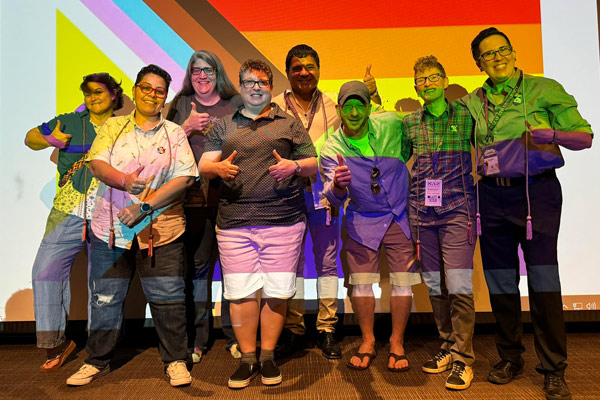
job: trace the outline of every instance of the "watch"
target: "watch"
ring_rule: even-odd
[[[152,211],[152,206],[148,203],[146,202],[142,202],[140,205],[140,212],[144,215],[150,214],[153,210]]]
[[[295,170],[295,174],[298,175],[302,170],[301,166],[299,164],[295,159],[294,162],[296,166]]]

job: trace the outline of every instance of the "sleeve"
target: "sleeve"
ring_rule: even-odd
[[[176,136],[177,144],[177,150],[174,170],[172,178],[187,176],[199,177],[199,175],[196,162],[185,132],[181,127],[177,126],[173,136]]]
[[[115,119],[111,118],[105,122],[99,130],[93,142],[87,157],[86,162],[94,160],[100,160],[110,164],[110,154],[114,139],[113,138],[113,127]]]
[[[550,84],[548,88],[541,93],[544,99],[542,106],[547,110],[549,122],[553,129],[560,131],[571,132],[586,132],[592,134],[591,126],[581,115],[577,108],[577,103],[574,97],[568,94],[564,89],[561,84],[550,79]]]
[[[322,148],[319,158],[320,170],[322,180],[324,185],[323,194],[334,207],[339,207],[344,204],[348,196],[347,191],[343,199],[338,198],[332,191],[333,180],[335,173],[335,169],[338,165],[337,158],[337,153],[333,155],[334,151],[326,144]]]
[[[293,148],[292,153],[292,159],[300,159],[312,157],[316,157],[317,155],[315,148],[310,137],[308,133],[301,123],[294,119],[290,127],[292,131]]]
[[[224,136],[226,129],[226,122],[230,118],[222,118],[213,125],[205,143],[204,152],[218,151],[222,151],[223,144],[224,140]]]
[[[176,123],[180,126],[183,121],[180,121],[181,117],[180,118],[181,113],[178,107],[179,107],[180,101],[179,101],[181,97],[178,93],[174,98],[169,107],[169,110],[165,119]]]
[[[60,131],[67,134],[66,130],[73,121],[72,114],[61,114],[57,116],[46,122],[39,125],[38,130],[44,135],[49,132],[44,132],[44,125],[47,125],[51,133],[56,127],[57,123],[60,119],[61,127]]]

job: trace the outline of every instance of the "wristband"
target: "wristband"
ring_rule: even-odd
[[[51,135],[44,135],[43,138],[51,145],[57,148],[62,149],[63,149],[67,147],[67,144],[63,142]]]

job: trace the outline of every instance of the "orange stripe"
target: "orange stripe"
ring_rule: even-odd
[[[366,65],[372,64],[372,74],[377,78],[413,77],[413,64],[419,57],[432,54],[436,56],[444,66],[449,76],[464,76],[477,74],[478,70],[470,54],[470,42],[485,26],[461,26],[455,27],[405,28],[348,30],[296,31],[262,32],[242,32],[273,64],[284,70],[286,54],[290,48],[299,43],[305,43],[315,48],[321,58],[321,79],[358,79],[364,76]],[[541,24],[526,24],[524,25],[498,25],[497,28],[508,35],[518,55],[518,66],[528,73],[543,73]]]

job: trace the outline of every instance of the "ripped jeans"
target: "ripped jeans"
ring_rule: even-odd
[[[139,249],[138,242],[134,240],[130,249],[115,248],[110,249],[107,244],[92,234],[91,239],[92,257],[89,284],[91,296],[89,323],[89,336],[86,347],[88,357],[85,362],[101,369],[107,366],[113,355],[123,320],[124,303],[134,271],[137,269],[145,296],[149,303],[154,325],[159,338],[159,353],[164,363],[187,359],[187,344],[185,323],[184,286],[183,274],[184,262],[182,237],[168,244],[154,248],[154,257],[148,257],[148,251]]]

